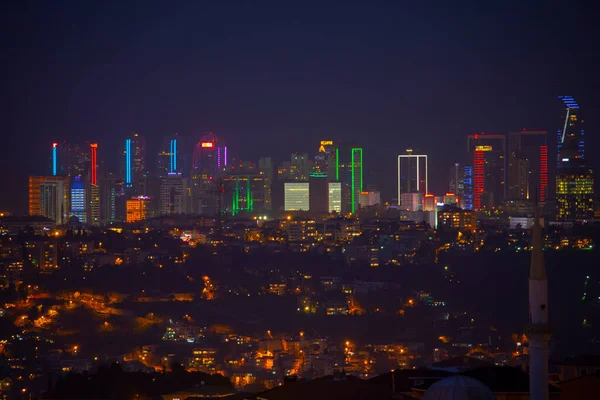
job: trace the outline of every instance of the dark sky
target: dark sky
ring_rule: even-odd
[[[2,55],[1,111],[0,128],[5,148],[0,160],[0,208],[26,213],[26,176],[48,173],[51,142],[58,139],[99,141],[99,158],[115,165],[123,137],[134,130],[146,135],[155,148],[163,136],[176,132],[195,139],[208,130],[223,135],[240,158],[254,160],[266,155],[280,161],[294,151],[314,152],[320,139],[342,139],[360,143],[365,149],[366,182],[378,183],[387,198],[396,191],[396,156],[409,145],[430,155],[432,189],[438,193],[445,189],[450,163],[464,160],[465,134],[472,132],[505,133],[523,128],[542,128],[554,133],[560,124],[558,94],[570,94],[577,99],[586,118],[587,156],[600,160],[599,46],[598,11],[580,2],[385,1],[322,2],[198,1],[114,1],[4,1],[0,7]]]

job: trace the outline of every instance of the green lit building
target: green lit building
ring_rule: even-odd
[[[342,213],[348,212],[353,213],[357,212],[359,208],[359,196],[363,189],[363,149],[356,146],[349,146],[341,145],[336,151],[336,181],[342,182]]]

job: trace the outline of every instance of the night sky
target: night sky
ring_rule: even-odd
[[[196,138],[208,130],[223,136],[238,158],[253,160],[270,155],[277,163],[296,151],[314,153],[320,139],[341,139],[362,144],[365,150],[366,183],[377,183],[388,201],[396,190],[396,155],[411,146],[429,155],[433,193],[445,191],[450,163],[464,160],[465,134],[475,132],[506,133],[524,128],[549,130],[551,139],[560,125],[560,93],[575,96],[586,122],[586,154],[600,167],[599,58],[597,10],[580,2],[493,2],[403,1],[322,2],[200,1],[178,2],[4,1],[1,7],[2,76],[0,130],[4,143],[0,164],[0,208],[23,214],[27,211],[27,175],[49,174],[51,143],[56,140],[90,140],[99,142],[98,156],[111,169],[118,170],[123,137],[134,130],[146,135],[153,153],[164,136],[174,133]]]

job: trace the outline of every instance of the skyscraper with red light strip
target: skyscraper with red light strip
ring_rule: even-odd
[[[548,194],[548,159],[547,132],[540,130],[529,130],[523,129],[522,131],[509,133],[509,140],[508,159],[509,163],[508,196],[510,200],[537,200],[541,202],[546,201]]]
[[[472,187],[472,193],[465,193],[466,196],[472,196],[473,210],[484,209],[490,209],[501,205],[506,196],[506,149],[505,142],[506,136],[502,134],[491,134],[481,133],[467,135],[467,165],[473,166]]]
[[[91,184],[96,185],[97,185],[97,152],[98,144],[96,143],[92,143],[91,145],[90,143],[91,159],[91,163],[90,174]]]

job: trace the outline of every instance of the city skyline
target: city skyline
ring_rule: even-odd
[[[94,14],[93,6],[72,7],[61,17],[82,33],[66,39],[64,50],[50,52],[44,43],[67,37],[52,25],[31,37],[31,48],[40,52],[19,51],[3,69],[15,79],[8,83],[8,94],[12,99],[5,109],[10,117],[4,121],[11,153],[1,161],[3,170],[13,167],[14,174],[2,174],[0,183],[18,193],[16,198],[3,200],[0,208],[23,210],[26,176],[45,174],[48,141],[86,139],[100,144],[99,153],[117,147],[125,134],[139,130],[154,144],[148,151],[154,155],[163,137],[178,132],[185,137],[211,130],[227,138],[232,152],[247,160],[270,156],[277,162],[277,150],[309,152],[316,141],[332,137],[360,143],[365,152],[365,173],[382,186],[393,186],[395,157],[407,146],[424,150],[430,158],[432,191],[440,192],[445,185],[448,166],[460,161],[451,156],[462,148],[461,136],[475,132],[512,132],[524,128],[555,133],[558,124],[556,96],[568,94],[576,98],[586,119],[586,145],[590,155],[598,154],[598,122],[591,118],[600,107],[595,94],[595,66],[584,40],[570,41],[552,22],[563,21],[565,9],[548,7],[545,23],[532,22],[523,6],[500,7],[490,14],[484,9],[457,14],[457,26],[419,7],[362,10],[351,6],[339,13],[327,7],[317,16],[305,9],[289,17],[285,25],[275,18],[283,9],[229,11],[215,5],[207,9],[194,4],[164,16],[160,8],[149,6],[143,17],[146,32],[139,38],[129,35],[105,13]],[[500,22],[504,17],[525,23],[507,34],[490,29],[479,39],[465,33],[471,29]],[[156,39],[177,43],[177,47],[158,51],[173,62],[167,69],[156,69],[149,48]],[[574,7],[565,12],[579,21],[576,28],[583,39],[592,30],[582,8]],[[44,74],[34,76],[25,87],[16,85],[27,77],[23,64],[35,68],[48,60],[56,60]],[[210,12],[216,17],[192,35],[180,35],[195,27],[189,15]],[[175,28],[162,40],[151,27],[162,18]],[[90,18],[109,35],[102,37],[81,26],[81,22]],[[442,35],[416,23],[420,18],[434,22],[447,34]],[[252,14],[265,26],[264,30],[242,23]],[[522,37],[539,38],[535,53],[528,50]],[[43,10],[46,19],[56,16],[59,9],[47,4]],[[218,23],[226,18],[239,23],[224,32]],[[12,6],[15,22],[24,19],[22,6]],[[381,44],[374,49],[357,40],[362,36]],[[416,48],[402,39],[409,31],[416,41]],[[27,151],[36,162],[26,163],[19,155]],[[30,22],[8,28],[16,35]],[[312,34],[303,35],[302,26],[313,24]],[[105,163],[117,163],[117,155],[108,154]],[[122,15],[135,15],[135,9],[125,7]],[[65,73],[81,63],[81,67],[75,75]],[[407,50],[412,63],[401,63]],[[107,67],[101,60],[115,58],[115,62]],[[203,34],[204,30],[219,32],[221,36]],[[70,54],[78,54],[81,61],[73,61]],[[558,57],[560,52],[578,57]],[[395,191],[384,189],[384,198]],[[476,68],[481,61],[490,67]],[[340,49],[336,54],[326,51],[332,48]],[[599,157],[592,157],[597,170]],[[44,85],[35,77],[44,75]]]

